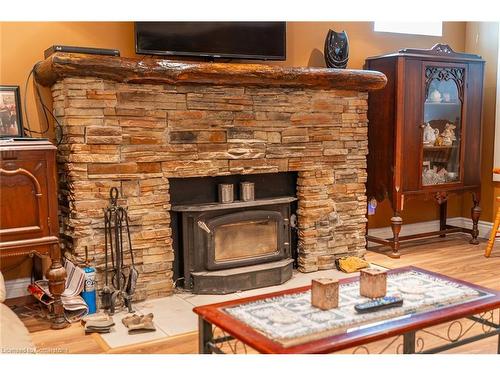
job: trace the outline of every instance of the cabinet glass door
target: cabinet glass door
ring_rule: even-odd
[[[461,169],[460,161],[461,157],[462,117],[464,78],[465,69],[455,67],[425,66],[425,97],[423,117],[425,123],[421,125],[423,129],[422,150],[422,186],[457,183],[460,181]]]

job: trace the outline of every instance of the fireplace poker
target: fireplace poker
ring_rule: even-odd
[[[109,285],[108,266],[108,251],[113,248],[112,241],[110,237],[108,245],[108,232],[111,230],[107,229],[111,222],[111,210],[107,209],[109,210],[104,210],[105,235],[105,285],[102,290],[100,295],[101,297],[101,307],[106,310],[111,309],[111,304],[112,290]]]
[[[114,187],[110,189],[110,205],[104,210],[105,232],[105,286],[101,294],[101,300],[103,308],[110,311],[110,314],[114,314],[117,299],[122,299],[129,312],[134,312],[132,306],[132,297],[135,291],[139,273],[135,267],[134,257],[129,225],[128,214],[127,209],[118,205],[118,189]],[[127,277],[124,270],[124,259],[123,236],[124,230],[126,233],[131,262]],[[108,253],[111,261],[111,265],[109,264]],[[111,272],[111,278],[108,276]]]

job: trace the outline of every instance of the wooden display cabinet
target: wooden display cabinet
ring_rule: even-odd
[[[0,141],[0,270],[2,258],[11,257],[19,258],[28,256],[33,252],[50,255],[52,263],[46,275],[49,282],[49,289],[54,298],[54,312],[55,316],[52,327],[57,329],[67,326],[60,296],[64,292],[66,272],[61,263],[61,257],[58,238],[58,215],[56,169],[56,147],[46,140],[5,141]]]
[[[393,237],[389,239],[367,236],[368,241],[390,246],[392,250],[390,257],[399,257],[400,241],[436,235],[444,236],[448,233],[463,232],[471,234],[471,243],[478,244],[478,222],[481,210],[479,206],[480,196],[480,181],[481,127],[484,63],[479,55],[454,52],[448,45],[438,44],[430,49],[404,49],[392,54],[368,58],[365,64],[365,69],[380,71],[387,75],[388,83],[384,89],[370,93],[368,110],[369,126],[369,143],[367,191],[368,201],[375,199],[379,202],[389,198],[394,212],[391,222]],[[404,208],[405,200],[421,196],[435,199],[440,207],[440,230],[407,236],[399,236],[402,223],[400,215]],[[460,192],[471,191],[473,204],[471,211],[473,224],[471,229],[448,225],[446,221],[448,195]]]

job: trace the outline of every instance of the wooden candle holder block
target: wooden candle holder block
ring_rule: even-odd
[[[365,297],[372,298],[380,298],[385,296],[387,291],[387,275],[386,271],[377,269],[372,269],[362,269],[360,272],[360,295]]]
[[[327,310],[338,307],[339,297],[339,285],[338,280],[334,279],[326,278],[321,278],[319,279],[313,279],[311,287],[311,302],[313,306],[323,310]]]

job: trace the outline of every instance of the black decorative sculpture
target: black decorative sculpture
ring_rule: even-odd
[[[346,31],[338,32],[334,31],[330,29],[327,34],[325,41],[324,54],[325,60],[327,67],[332,68],[342,69],[346,68],[348,60],[349,53],[348,37]]]

